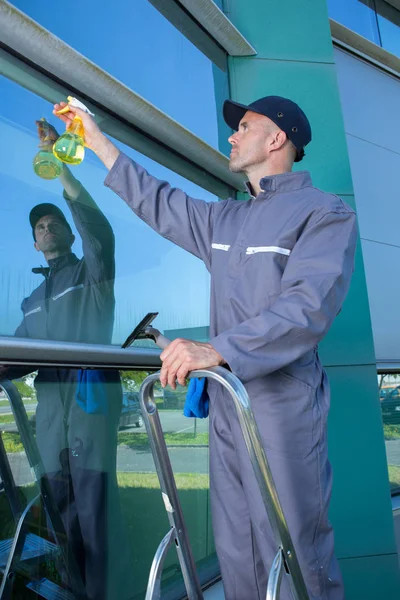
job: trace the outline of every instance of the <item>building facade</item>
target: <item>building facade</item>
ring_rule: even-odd
[[[398,190],[396,176],[400,163],[400,5],[398,0],[246,0],[117,0],[107,12],[93,0],[86,0],[67,19],[63,9],[39,2],[0,0],[0,151],[1,213],[0,270],[0,357],[23,366],[36,364],[30,353],[54,352],[59,366],[97,366],[67,345],[53,333],[35,345],[13,338],[22,318],[21,303],[42,281],[42,256],[34,248],[28,215],[33,205],[50,201],[65,212],[76,237],[73,252],[82,257],[81,236],[68,212],[60,180],[41,180],[31,166],[39,145],[35,122],[43,117],[60,130],[61,124],[52,114],[52,105],[72,94],[90,107],[103,131],[126,153],[155,176],[212,203],[230,196],[246,200],[242,178],[228,171],[228,129],[220,114],[226,97],[246,104],[264,95],[283,95],[297,101],[310,119],[314,137],[300,168],[310,170],[315,186],[338,195],[357,210],[360,235],[354,277],[347,301],[320,350],[333,389],[328,441],[335,480],[330,516],[336,531],[336,551],[344,575],[347,599],[396,599],[400,592],[398,553],[396,542],[396,494],[400,489],[400,396],[397,389],[397,375],[400,371],[400,349],[397,320],[398,256],[400,245],[397,234]],[[141,221],[103,184],[107,170],[89,151],[81,165],[70,168],[107,218],[115,235],[115,316],[108,366],[114,366],[111,349],[121,344],[148,311],[159,311],[156,326],[171,337],[184,336],[204,341],[208,333],[209,276],[201,262],[157,235]],[[117,474],[122,515],[131,559],[132,598],[144,598],[152,557],[168,526],[144,427],[118,431]],[[164,395],[160,390],[157,400],[202,585],[219,578],[211,527],[208,488],[208,432],[206,421],[190,422],[180,415],[183,393]],[[145,374],[159,367],[158,353],[146,341],[135,341],[138,359],[121,370],[124,392],[136,393]],[[10,429],[4,439],[17,485],[29,496],[34,482],[28,473],[17,431]],[[184,590],[176,556],[170,551],[164,567],[163,598],[183,598]],[[30,413],[35,413],[36,399],[31,373],[18,382]]]

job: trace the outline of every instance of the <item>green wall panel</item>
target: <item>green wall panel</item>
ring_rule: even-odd
[[[355,269],[350,289],[342,310],[336,318],[329,333],[320,345],[320,354],[322,362],[326,366],[355,365],[375,364],[375,357],[373,347],[371,343],[371,324],[361,245],[359,240],[358,242],[355,263]],[[343,199],[348,202],[348,197]]]
[[[272,60],[261,60],[230,58],[230,77],[232,98],[238,102],[248,103],[266,95],[279,95],[288,97],[298,103],[309,118],[313,133],[313,140],[306,149],[306,157],[295,169],[310,169],[314,185],[326,191],[348,195],[353,194],[351,174],[338,90],[335,66],[315,63],[300,63]]]
[[[327,367],[332,393],[331,410],[329,420],[329,446],[334,475],[334,483],[330,516],[335,528],[336,552],[339,558],[347,557],[390,553],[396,552],[385,450],[375,371],[374,366],[356,367]]]
[[[271,0],[249,0],[245,2],[238,0],[224,0],[225,9],[229,17],[235,25],[245,36],[257,51],[257,58],[274,58],[301,61],[321,61],[333,63],[333,53],[330,41],[330,34],[327,7],[323,0]]]
[[[359,243],[355,272],[348,297],[328,336],[321,345],[321,357],[328,370],[332,392],[332,406],[329,423],[329,439],[330,455],[334,470],[334,483],[330,515],[336,531],[336,552],[341,561],[346,584],[346,598],[353,600],[392,599],[400,597],[400,582],[393,526],[389,486],[376,375],[375,359],[366,284],[361,248]],[[332,46],[326,4],[323,0],[250,0],[243,2],[224,0],[224,8],[235,25],[249,40],[259,53],[253,57],[230,57],[228,61],[232,100],[247,103],[265,95],[284,95],[299,103],[309,117],[313,131],[313,140],[307,149],[307,157],[296,168],[310,170],[315,187],[338,194],[354,207],[353,188],[335,66],[332,62]]]
[[[397,555],[387,555],[389,556],[366,557],[340,561],[341,568],[345,584],[346,600],[398,600],[400,596],[399,591],[399,583],[396,574],[398,568]]]

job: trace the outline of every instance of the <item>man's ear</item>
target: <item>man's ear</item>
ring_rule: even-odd
[[[272,135],[269,141],[269,143],[270,151],[274,151],[278,150],[286,143],[287,137],[286,133],[281,130],[276,130]]]
[[[36,251],[40,252],[40,249],[36,241],[34,243],[34,247],[36,250]]]
[[[70,246],[72,246],[75,241],[75,239],[76,239],[74,234],[70,234]]]

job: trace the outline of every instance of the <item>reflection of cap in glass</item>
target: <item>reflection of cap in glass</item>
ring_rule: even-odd
[[[34,239],[35,239],[34,230],[37,223],[41,218],[45,216],[52,215],[57,216],[67,227],[72,234],[72,230],[63,213],[57,206],[51,203],[42,203],[37,205],[31,210],[29,215],[29,219],[32,229]]]
[[[304,147],[311,141],[312,137],[310,124],[305,114],[297,104],[289,99],[278,96],[266,96],[248,105],[239,104],[230,100],[225,100],[223,108],[223,114],[225,121],[233,130],[237,131],[241,120],[247,111],[254,112],[266,116],[276,124],[281,130],[285,132],[288,138],[293,144],[297,151],[295,162],[299,162],[304,156]]]

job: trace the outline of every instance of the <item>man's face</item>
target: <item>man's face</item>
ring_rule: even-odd
[[[55,215],[48,215],[40,218],[37,222],[34,230],[35,238],[35,246],[36,250],[46,253],[49,252],[69,252],[72,244],[74,240],[74,236],[70,232],[68,227],[65,222]]]
[[[228,139],[232,146],[229,167],[232,172],[246,172],[266,161],[269,155],[268,146],[268,141],[273,132],[279,129],[271,120],[264,116],[247,110],[240,122],[238,131]]]

